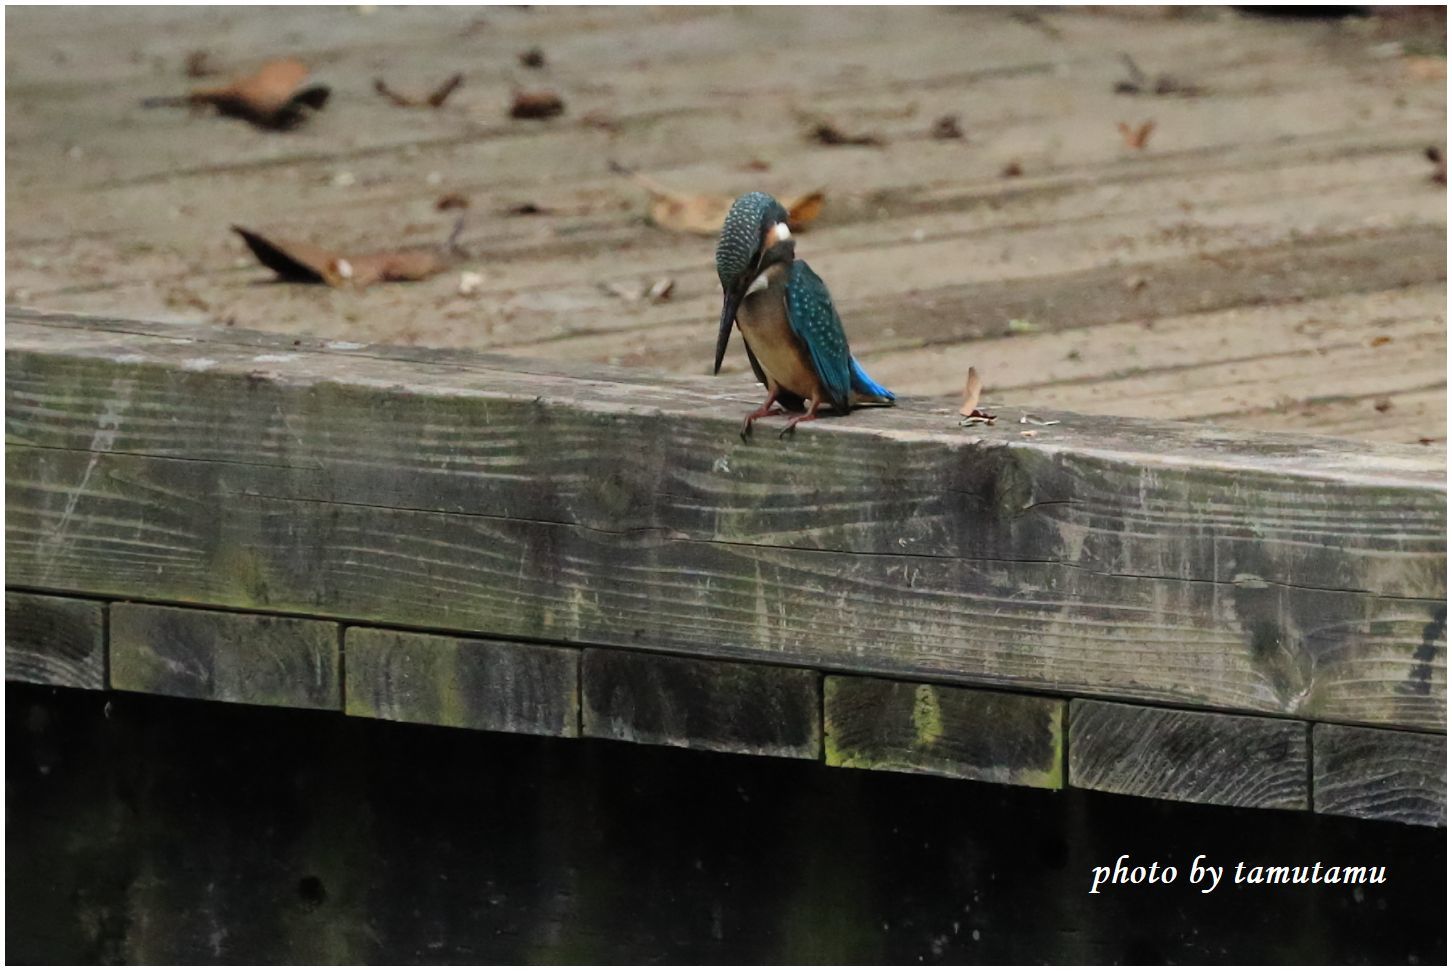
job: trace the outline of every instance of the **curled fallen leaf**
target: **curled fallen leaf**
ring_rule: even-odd
[[[964,398],[959,410],[960,416],[969,417],[976,412],[983,386],[981,378],[975,367],[970,366],[967,373]]]
[[[962,139],[964,135],[959,123],[958,116],[950,114],[939,117],[934,123],[931,130],[932,137],[936,139]]]
[[[1438,146],[1429,146],[1424,151],[1425,155],[1436,167],[1430,177],[1432,181],[1443,185],[1447,185],[1447,160],[1443,151]]]
[[[1129,73],[1127,79],[1117,82],[1114,86],[1114,93],[1136,95],[1150,93],[1160,96],[1196,97],[1204,93],[1204,88],[1168,74],[1161,74],[1152,79],[1145,75],[1131,56],[1122,52],[1120,56]]]
[[[548,119],[564,112],[564,103],[560,96],[550,91],[517,91],[510,110],[511,117],[518,119]]]
[[[1374,348],[1382,346],[1391,342],[1392,338],[1387,335],[1378,335],[1369,341],[1369,346]]]
[[[1147,146],[1148,140],[1155,127],[1155,121],[1147,120],[1136,127],[1131,127],[1128,123],[1121,121],[1117,126],[1127,147],[1137,150],[1144,150]]]
[[[822,121],[813,125],[809,133],[809,137],[821,144],[831,146],[858,146],[881,147],[886,143],[881,137],[873,134],[849,134],[844,132],[833,123]]]
[[[734,199],[727,195],[679,193],[648,177],[611,161],[611,170],[630,178],[647,191],[652,197],[649,212],[650,221],[661,228],[698,235],[711,236],[717,235]],[[788,224],[794,232],[802,231],[819,216],[825,202],[825,190],[820,189],[782,201],[788,212]]]
[[[451,258],[462,223],[462,216],[444,249],[406,249],[357,254],[346,254],[309,243],[268,236],[235,225],[231,228],[240,236],[257,259],[283,281],[362,288],[377,282],[416,281],[426,279],[449,268],[452,262]]]
[[[505,211],[511,215],[542,215],[551,212],[548,208],[532,202],[526,202],[511,206]]]
[[[224,115],[242,118],[259,127],[282,130],[294,127],[306,118],[308,110],[320,110],[329,99],[330,89],[324,84],[306,85],[310,70],[297,59],[280,59],[265,63],[252,75],[235,79],[223,86],[195,89],[186,96],[153,98],[143,101],[143,107],[211,106]]]
[[[439,108],[464,81],[463,73],[455,73],[426,96],[418,97],[403,94],[394,90],[381,78],[374,80],[374,90],[399,107],[422,107]]]
[[[470,201],[467,196],[457,192],[450,192],[442,195],[435,201],[435,209],[439,211],[454,209],[467,209],[470,205]]]
[[[622,126],[619,121],[600,111],[591,111],[580,117],[579,121],[582,125],[604,131],[613,135],[621,130]]]
[[[184,72],[188,78],[198,78],[216,75],[219,71],[212,65],[210,51],[199,49],[189,53],[185,59]]]
[[[541,47],[535,46],[523,51],[519,52],[517,56],[519,61],[522,66],[533,69],[544,68],[546,61],[545,55]]]
[[[818,189],[790,200],[784,204],[788,211],[788,224],[790,229],[795,232],[800,232],[818,217],[825,203],[825,191]]]
[[[1375,401],[1373,406],[1376,411],[1380,413],[1384,413],[1390,410],[1394,406],[1389,398],[1382,398]]]
[[[650,287],[646,293],[647,298],[654,302],[663,302],[669,300],[673,293],[676,282],[671,278],[663,278],[658,280]]]
[[[1444,80],[1447,76],[1447,63],[1445,57],[1439,57],[1420,55],[1406,57],[1404,64],[1405,72],[1409,78],[1419,81],[1435,81]]]
[[[1006,164],[1000,172],[1000,176],[1006,178],[1013,178],[1023,176],[1023,169],[1021,164],[1018,160],[1013,160]]]

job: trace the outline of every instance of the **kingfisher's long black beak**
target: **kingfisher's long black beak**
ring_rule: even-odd
[[[723,298],[723,306],[718,335],[713,374],[719,374],[735,320],[738,307],[742,298],[741,288],[733,288],[726,291]]]

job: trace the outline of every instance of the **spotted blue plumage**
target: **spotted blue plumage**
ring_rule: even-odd
[[[775,198],[764,192],[756,191],[742,195],[734,201],[723,224],[716,250],[716,266],[719,279],[724,289],[729,290],[751,273],[759,253],[762,233],[767,226],[788,221],[788,213]]]
[[[894,394],[872,380],[851,355],[845,332],[826,285],[805,261],[798,259],[791,264],[786,291],[788,319],[793,332],[803,343],[830,402],[839,411],[848,411],[852,392],[894,400]]]

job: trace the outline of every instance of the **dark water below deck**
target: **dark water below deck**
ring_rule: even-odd
[[[1059,793],[602,742],[552,740],[371,722],[322,714],[116,695],[97,694],[7,684],[7,949],[10,962],[468,962],[734,963],[1141,962],[1444,963],[1446,831],[1273,812],[1173,805],[1076,791]],[[1202,852],[1213,863],[1386,865],[1387,884],[1367,888],[1222,886],[1208,896],[1187,885],[1189,864]],[[1120,856],[1180,867],[1176,884],[1087,893],[1091,868]]]

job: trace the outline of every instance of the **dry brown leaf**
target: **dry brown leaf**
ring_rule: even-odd
[[[356,255],[345,254],[308,243],[267,236],[235,225],[231,228],[242,238],[259,262],[276,273],[279,279],[287,282],[320,283],[335,287],[350,285],[361,288],[376,282],[423,280],[448,268],[451,261],[444,252],[423,249],[386,251]]]
[[[435,210],[442,211],[453,209],[467,209],[470,205],[470,201],[467,196],[457,192],[449,192],[439,197],[435,203]]]
[[[287,129],[296,126],[306,117],[305,109],[320,110],[329,99],[330,89],[322,84],[304,85],[310,73],[303,63],[295,59],[280,59],[265,63],[252,75],[235,79],[225,85],[209,88],[199,88],[182,98],[152,98],[142,102],[145,107],[183,106],[213,106],[221,114],[242,118],[260,127],[274,129]]]
[[[788,226],[794,232],[799,232],[803,230],[819,216],[825,203],[825,190],[819,189],[791,200],[785,205],[789,213]]]
[[[544,68],[546,61],[545,54],[540,47],[536,46],[523,51],[519,52],[517,56],[519,61],[522,66],[533,69]]]
[[[456,72],[443,82],[429,94],[426,100],[429,106],[435,108],[441,107],[454,91],[463,84],[464,74]]]
[[[510,113],[512,117],[519,119],[548,119],[564,112],[564,103],[560,96],[550,91],[519,91],[515,93]]]
[[[338,260],[337,269],[345,280],[360,288],[376,282],[411,282],[424,280],[450,268],[450,261],[445,255],[435,250],[416,249],[412,250],[371,253],[351,258],[343,257]]]
[[[1380,413],[1384,413],[1390,410],[1394,406],[1389,398],[1381,398],[1374,402],[1373,408]]]
[[[1000,176],[1006,178],[1015,178],[1023,175],[1023,169],[1020,161],[1014,160],[1005,165],[1001,171]]]
[[[1425,149],[1424,154],[1436,167],[1430,178],[1433,182],[1445,185],[1447,184],[1447,162],[1444,152],[1436,146],[1430,146]]]
[[[1393,340],[1389,335],[1378,335],[1369,342],[1369,347],[1379,347],[1389,343]]]
[[[706,236],[717,235],[735,198],[729,196],[713,194],[690,194],[677,192],[644,175],[611,161],[611,170],[629,177],[648,192],[652,198],[649,211],[650,220],[660,228]],[[784,201],[783,205],[788,211],[790,228],[795,232],[802,231],[819,216],[825,202],[825,189],[819,189]]]
[[[510,206],[505,210],[507,214],[514,215],[540,215],[549,214],[552,210],[533,202],[525,202]]]
[[[1165,74],[1158,75],[1152,80],[1142,71],[1132,57],[1122,52],[1121,57],[1129,73],[1128,79],[1117,82],[1114,87],[1114,93],[1135,95],[1150,93],[1160,96],[1196,97],[1206,93],[1201,86],[1181,80],[1173,75]]]
[[[964,398],[959,410],[960,416],[969,417],[976,411],[982,390],[982,380],[975,367],[970,367],[967,373]]]
[[[400,107],[425,107],[436,108],[441,107],[448,98],[463,82],[464,77],[462,73],[455,73],[425,97],[417,97],[403,94],[394,90],[382,79],[375,79],[374,84],[375,91]]]
[[[936,139],[962,139],[964,135],[959,123],[958,116],[950,114],[940,117],[935,121],[931,131],[932,137]]]
[[[759,172],[768,171],[772,168],[769,162],[756,158],[748,161],[742,166],[746,170]]]
[[[823,121],[814,124],[810,132],[810,137],[821,144],[832,146],[858,146],[881,147],[886,143],[881,137],[873,134],[847,134],[830,122]]]
[[[203,49],[191,51],[186,57],[184,70],[187,77],[198,78],[216,75],[219,71],[212,65],[210,52]]]
[[[1404,64],[1405,72],[1410,79],[1421,81],[1444,80],[1447,76],[1447,63],[1445,58],[1432,56],[1414,55],[1406,58]]]
[[[1155,127],[1155,121],[1147,120],[1134,129],[1127,123],[1122,121],[1118,123],[1118,128],[1127,147],[1137,150],[1142,150],[1147,147],[1148,140]]]
[[[600,111],[591,111],[580,117],[580,124],[614,134],[619,132],[622,126],[619,121]]]

